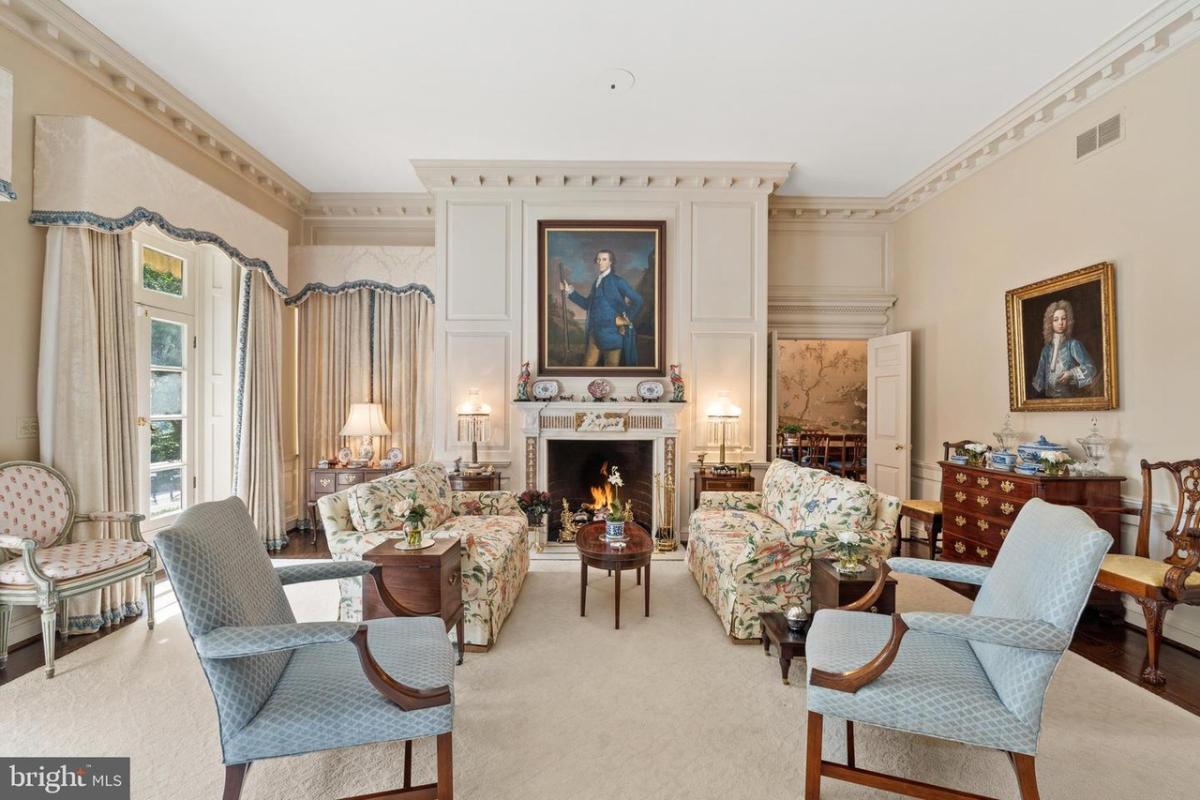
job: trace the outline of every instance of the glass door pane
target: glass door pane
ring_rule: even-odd
[[[192,421],[189,416],[190,382],[191,378],[188,361],[189,343],[187,317],[165,318],[156,311],[150,311],[146,352],[146,367],[143,379],[147,409],[143,422],[149,433],[144,442],[148,475],[143,483],[147,495],[144,503],[152,528],[169,523],[169,517],[190,505],[191,471],[189,461],[189,449]]]

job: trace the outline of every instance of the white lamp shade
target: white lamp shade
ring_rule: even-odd
[[[718,394],[718,399],[707,408],[707,415],[710,419],[719,420],[738,419],[741,414],[741,408],[730,401],[728,392],[723,391]]]
[[[458,416],[490,416],[492,410],[490,405],[481,401],[478,389],[473,388],[468,390],[468,396],[467,400],[460,404],[456,409]]]
[[[382,405],[377,403],[353,403],[346,421],[340,432],[340,436],[383,436],[390,435],[391,431],[384,419]]]

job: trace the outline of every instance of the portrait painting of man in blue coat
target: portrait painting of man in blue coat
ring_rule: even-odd
[[[1085,346],[1074,336],[1074,312],[1070,300],[1056,300],[1048,305],[1044,313],[1043,328],[1044,345],[1039,358],[1037,370],[1032,382],[1033,389],[1042,396],[1051,398],[1070,397],[1091,394],[1090,388],[1095,381],[1098,371]]]
[[[540,221],[539,261],[541,294],[539,374],[547,375],[662,374],[662,244],[664,222],[558,222]]]

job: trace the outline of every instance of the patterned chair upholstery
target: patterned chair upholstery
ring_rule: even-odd
[[[403,521],[393,517],[387,509],[412,491],[432,513],[425,526],[435,536],[452,533],[459,536],[461,545],[465,643],[488,648],[495,642],[504,621],[514,606],[529,568],[528,525],[513,493],[505,491],[452,492],[444,466],[432,461],[319,499],[318,505],[331,555],[336,560],[356,560],[384,541],[397,536]],[[362,620],[362,589],[360,576],[340,580],[339,620],[353,622]]]
[[[17,557],[0,563],[0,670],[6,665],[11,608],[14,604],[40,607],[46,678],[55,676],[55,635],[61,607],[64,637],[69,633],[65,604],[70,599],[133,578],[142,578],[148,629],[154,630],[154,577],[157,566],[155,550],[142,539],[139,524],[145,517],[135,513],[118,511],[77,513],[74,493],[67,479],[59,471],[38,462],[17,461],[0,464],[0,560],[6,552]],[[124,526],[129,538],[93,539],[66,543],[75,524],[93,523]]]
[[[861,534],[867,551],[882,555],[890,549],[900,502],[861,483],[780,459],[771,464],[764,478],[763,492],[703,492],[699,507],[691,515],[688,528],[687,563],[704,596],[712,604],[726,632],[735,639],[758,639],[762,633],[759,612],[781,610],[789,604],[809,604],[811,559],[830,554],[838,533],[849,529]]]
[[[809,734],[809,778],[807,798],[817,798],[821,773],[861,783],[851,761],[847,768],[820,760],[820,729],[825,715],[1009,752],[1016,769],[1023,798],[1037,797],[1032,756],[1036,755],[1045,690],[1070,641],[1103,559],[1113,540],[1081,510],[1033,499],[1020,511],[992,567],[893,557],[887,562],[889,570],[981,586],[970,614],[910,612],[890,617],[850,610],[821,610],[815,615],[807,639]],[[872,601],[871,594],[856,606]]]
[[[438,735],[440,783],[443,746],[448,760],[454,706],[452,692],[455,656],[437,617],[391,618],[365,623],[327,622],[297,623],[283,589],[285,583],[366,575],[373,565],[364,561],[273,567],[241,499],[231,498],[225,501],[199,504],[181,513],[175,525],[158,535],[156,542],[217,705],[223,761],[227,765],[225,798],[236,797],[251,761],[384,741],[406,741],[406,760],[411,758],[411,739]],[[367,668],[371,659],[387,677],[419,695],[439,696],[439,701],[406,710],[379,685],[379,675]]]

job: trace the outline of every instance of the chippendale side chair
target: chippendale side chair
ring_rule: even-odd
[[[1032,499],[1020,511],[992,567],[908,558],[889,558],[868,595],[846,608],[816,612],[805,643],[808,662],[806,800],[819,800],[822,775],[918,798],[946,800],[981,800],[981,796],[856,767],[852,724],[859,722],[1007,752],[1015,771],[1022,800],[1038,800],[1035,764],[1045,692],[1074,630],[1112,539],[1083,510]],[[970,614],[907,612],[889,617],[863,612],[878,600],[889,570],[981,586]],[[822,724],[826,715],[847,720],[847,764],[822,760]]]
[[[1104,559],[1097,581],[1098,587],[1131,595],[1142,608],[1146,624],[1147,646],[1147,664],[1142,673],[1142,679],[1152,685],[1162,685],[1167,681],[1159,666],[1159,655],[1165,614],[1177,604],[1200,605],[1200,458],[1171,462],[1140,462],[1143,487],[1143,498],[1140,509],[1119,509],[1123,513],[1139,515],[1139,524],[1134,555],[1111,554]],[[1156,472],[1166,477],[1175,491],[1177,504],[1173,518],[1163,533],[1169,544],[1169,552],[1164,560],[1151,559],[1149,546],[1153,513],[1153,479]]]
[[[928,534],[929,556],[931,560],[936,558],[938,550],[938,537],[942,529],[943,519],[943,508],[940,500],[927,500],[909,499],[902,502],[900,514],[897,520],[897,534],[894,541],[894,554],[900,556],[902,544],[921,540],[911,536],[903,537],[902,525],[905,518],[921,522]],[[972,441],[970,439],[953,442],[943,441],[943,461],[948,461],[951,449],[957,451]]]
[[[41,628],[46,678],[55,676],[55,638],[58,619],[61,613],[63,637],[68,636],[66,606],[67,600],[135,577],[143,580],[148,629],[154,629],[155,551],[140,537],[141,514],[119,511],[77,513],[74,491],[63,474],[44,464],[28,461],[13,461],[0,464],[0,558],[4,550],[20,556],[0,563],[0,670],[6,665],[11,606],[18,605],[37,606],[41,611]],[[126,524],[129,537],[67,542],[74,525],[84,523]]]
[[[454,652],[440,617],[383,618],[364,622],[296,622],[283,588],[286,584],[369,575],[375,564],[363,561],[339,561],[273,567],[244,503],[236,497],[197,505],[183,512],[172,527],[156,536],[157,545],[217,706],[223,761],[226,766],[224,800],[238,800],[252,761],[380,742],[404,741],[404,788],[357,796],[357,800],[410,797],[414,800],[453,800],[452,740]],[[412,739],[437,736],[437,783],[411,787]]]

